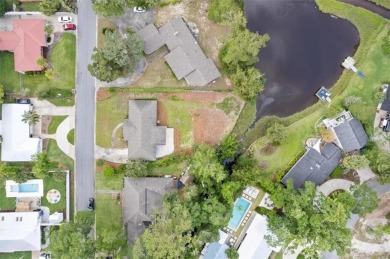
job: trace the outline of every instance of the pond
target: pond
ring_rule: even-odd
[[[353,55],[359,43],[359,35],[357,29],[348,21],[326,14],[321,13],[313,0],[280,0],[276,1],[270,0],[245,0],[245,11],[248,22],[247,26],[249,30],[262,34],[267,33],[271,36],[266,48],[262,49],[259,55],[260,61],[255,65],[267,78],[265,89],[259,96],[257,100],[257,113],[256,120],[266,115],[288,116],[302,110],[316,102],[315,92],[322,86],[329,88],[336,82],[342,71],[341,62],[348,56]]]

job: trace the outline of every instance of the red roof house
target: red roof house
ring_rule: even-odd
[[[14,63],[15,71],[25,72],[26,71],[39,71],[43,69],[36,62],[42,55],[42,47],[46,45],[46,41],[44,29],[45,25],[45,19],[15,19],[13,22],[13,31],[0,32],[0,51],[7,51],[14,52]]]

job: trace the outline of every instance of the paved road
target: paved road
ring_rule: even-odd
[[[94,197],[94,181],[95,183],[94,170],[95,165],[94,158],[94,149],[95,93],[95,80],[90,74],[87,68],[96,43],[96,16],[92,9],[90,0],[80,0],[78,3],[78,16],[79,18],[77,30],[77,69],[76,92],[76,127],[75,132],[76,144],[75,153],[76,157],[75,166],[76,175],[75,180],[75,205],[76,211],[87,209],[89,197]]]

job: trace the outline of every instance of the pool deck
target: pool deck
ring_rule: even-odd
[[[238,247],[244,237],[246,232],[253,220],[256,214],[256,212],[254,211],[256,207],[258,207],[265,194],[265,192],[261,190],[259,190],[259,192],[256,198],[251,200],[247,198],[247,196],[242,195],[241,197],[248,200],[252,203],[250,207],[248,209],[245,216],[244,215],[244,220],[241,222],[240,225],[236,231],[232,231],[231,229],[227,227],[224,229],[231,237],[231,242],[230,244],[236,248]],[[244,221],[247,216],[248,216],[245,223],[244,222]]]
[[[5,184],[6,192],[6,196],[7,198],[12,197],[18,198],[23,197],[42,197],[43,195],[43,180],[41,179],[31,179],[33,180],[29,180],[24,183],[18,183],[12,180],[6,180]],[[34,184],[38,185],[37,191],[35,192],[26,192],[12,191],[12,187],[10,186],[15,186],[24,185],[22,184],[27,185]]]

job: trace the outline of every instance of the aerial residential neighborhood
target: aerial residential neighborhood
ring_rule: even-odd
[[[298,258],[345,259],[390,258],[390,2],[386,0],[317,0],[295,1],[247,0],[127,0],[0,0],[0,258],[10,259],[89,258],[167,259],[188,258],[211,259],[293,259]]]

